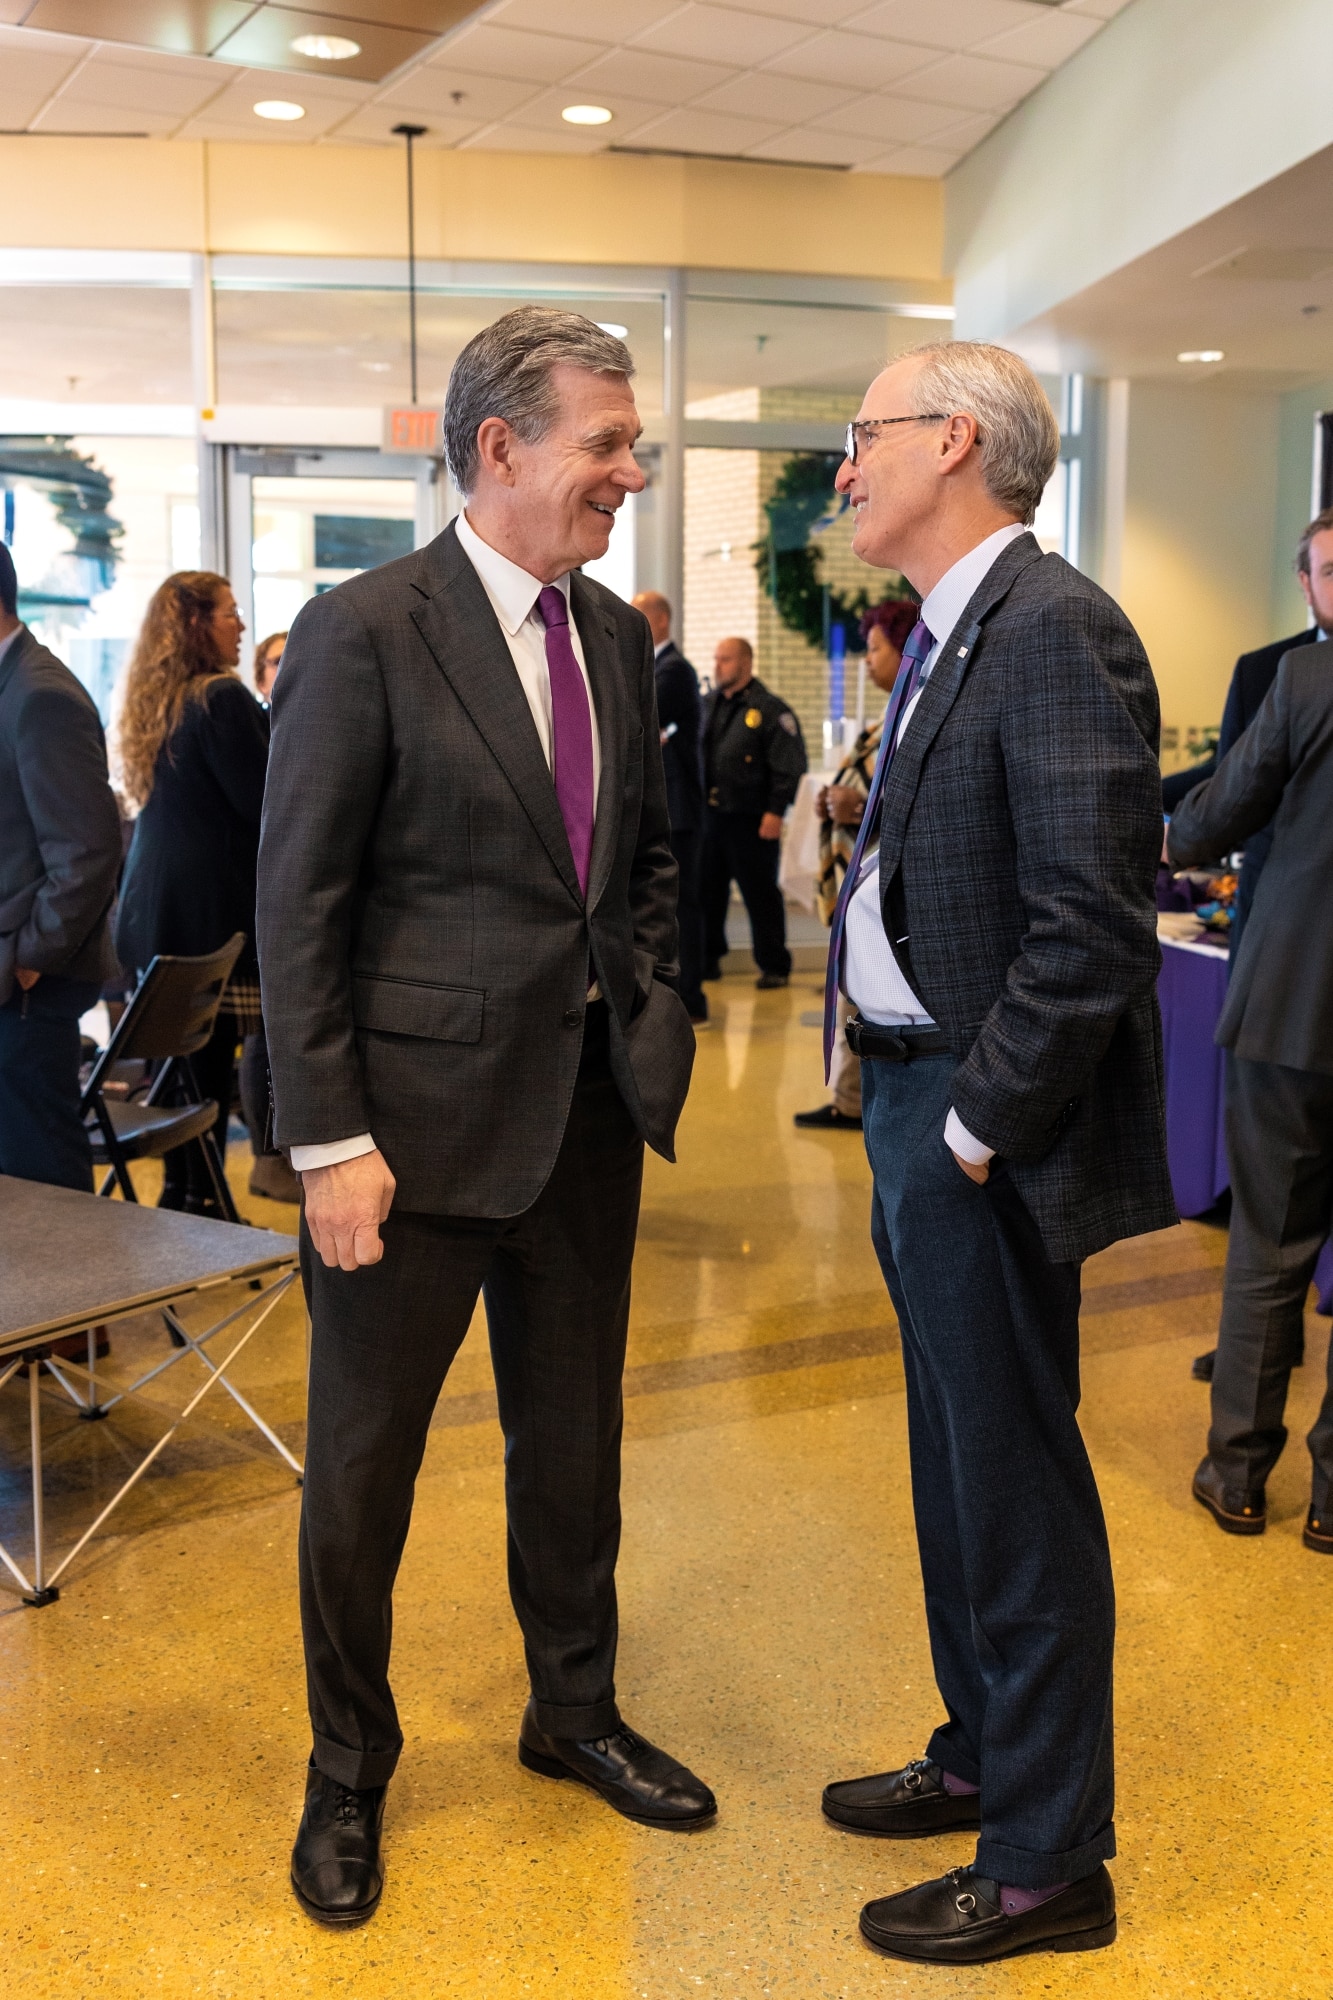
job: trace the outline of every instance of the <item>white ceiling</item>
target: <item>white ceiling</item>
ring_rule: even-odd
[[[375,83],[337,75],[336,64],[308,73],[240,66],[219,56],[176,55],[22,26],[53,0],[0,0],[0,56],[0,131],[37,133],[142,134],[161,138],[395,144],[390,128],[404,120],[428,127],[424,145],[515,151],[589,153],[610,147],[726,156],[932,177],[945,172],[1125,5],[1126,0],[824,0],[742,0],[734,6],[683,0],[495,0]],[[572,128],[559,114],[571,102],[594,102],[613,111],[612,123],[598,128]],[[255,117],[254,102],[276,95],[302,104],[305,117],[280,125]],[[351,0],[325,12],[353,15]]]

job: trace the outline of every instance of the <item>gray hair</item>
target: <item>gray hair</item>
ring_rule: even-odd
[[[559,399],[551,380],[554,369],[562,364],[627,379],[634,374],[634,363],[626,344],[583,315],[546,306],[528,305],[511,311],[473,337],[456,358],[447,387],[443,424],[445,455],[454,484],[465,496],[473,491],[479,468],[477,436],[480,425],[489,418],[501,418],[526,442],[537,442],[549,432],[559,411]]]
[[[982,477],[992,498],[1029,526],[1059,457],[1060,431],[1050,403],[1033,373],[1019,356],[1002,347],[976,341],[930,343],[911,349],[895,359],[919,359],[922,363],[907,392],[915,413],[968,414],[976,420]]]

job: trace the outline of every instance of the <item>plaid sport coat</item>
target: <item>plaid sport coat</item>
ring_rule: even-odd
[[[965,1126],[1001,1156],[1055,1261],[1077,1261],[1122,1238],[1176,1222],[1166,1157],[1154,882],[1161,841],[1158,697],[1145,650],[1120,608],[1093,583],[1026,534],[1004,549],[944,644],[886,778],[880,836],[880,891],[887,936],[907,980],[948,1038],[958,1061],[952,1100]]]

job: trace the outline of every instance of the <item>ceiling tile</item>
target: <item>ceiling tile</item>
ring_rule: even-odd
[[[661,104],[629,98],[621,93],[599,92],[596,101],[614,112],[612,123],[596,127],[571,127],[561,116],[563,109],[572,102],[569,85],[545,92],[526,102],[508,121],[530,130],[552,130],[563,135],[575,129],[589,132],[601,148],[617,143],[650,120],[661,117]]]
[[[867,163],[863,170],[917,177],[940,178],[957,162],[958,154],[943,150],[909,146],[901,148]]]
[[[1029,24],[1052,10],[1028,0],[881,0],[855,16],[854,30],[943,49],[968,50],[985,38]]]
[[[929,66],[913,77],[913,93],[929,100],[977,110],[1004,110],[1012,107],[1045,79],[1045,70],[978,57],[955,54]]]
[[[326,14],[264,4],[213,51],[218,61],[283,71],[377,82],[428,48],[432,38],[422,33],[358,22],[335,24]],[[297,53],[292,46],[297,37],[327,32],[338,25],[348,28],[347,38],[359,44],[358,54],[333,62]]]
[[[1129,0],[1066,0],[1067,11],[1074,14],[1091,16],[1103,21],[1111,19],[1129,4]]]
[[[397,27],[424,32],[432,38],[438,37],[480,11],[485,0],[319,0],[318,11],[334,17]]]
[[[609,45],[627,41],[680,8],[681,0],[579,0],[576,19],[571,20],[570,0],[504,0],[504,4],[488,13],[487,20],[503,24],[506,28],[526,28],[553,33],[566,33],[572,27]]]
[[[18,24],[31,9],[32,0],[0,0],[0,25]]]
[[[329,78],[293,77],[284,80],[285,87],[279,90],[271,70],[234,71],[226,89],[214,101],[180,127],[179,137],[244,139],[266,143],[307,143],[322,136],[372,95],[373,85]],[[279,94],[303,105],[306,116],[290,123],[262,120],[253,114],[253,103]]]
[[[647,147],[733,156],[760,144],[781,128],[774,124],[691,109],[681,109],[666,114],[638,135],[636,143]]]
[[[454,68],[494,76],[544,83],[555,83],[603,53],[602,43],[517,31],[482,23],[451,39],[438,58]]]
[[[692,4],[674,13],[670,18],[636,38],[634,46],[705,59],[722,57],[739,64],[757,63],[809,37],[812,31],[806,24],[743,12],[727,7]]]
[[[974,52],[1055,68],[1065,61],[1098,32],[1102,24],[1093,17],[1075,15],[1061,10],[1043,10],[1043,17],[978,44]]]
[[[462,144],[461,150],[482,150],[526,153],[591,154],[605,149],[606,141],[595,129],[565,127],[560,131],[532,129],[507,123],[488,126]]]
[[[181,123],[181,114],[153,108],[147,103],[134,107],[81,102],[63,94],[47,105],[41,114],[32,121],[31,130],[43,132],[116,135],[135,134],[163,137],[173,134]]]
[[[540,86],[481,76],[429,64],[415,67],[407,76],[378,95],[376,101],[400,120],[412,113],[421,113],[422,119],[457,118],[476,124],[507,116],[532,98]]]
[[[29,27],[71,33],[175,53],[205,55],[254,10],[252,0],[175,0],[37,0],[26,20]]]
[[[853,166],[865,163],[883,150],[881,141],[803,127],[791,127],[769,140],[747,149],[747,157],[818,166]]]
[[[403,140],[393,134],[393,126],[403,120],[405,107],[391,105],[382,98],[358,109],[329,130],[339,143],[345,140],[384,143],[400,148]],[[418,148],[454,147],[479,130],[485,121],[480,117],[468,118],[434,115],[425,136],[415,142]]]
[[[590,93],[591,101],[598,101],[597,92],[619,90],[636,98],[666,104],[679,104],[734,77],[736,68],[719,64],[689,61],[634,48],[622,48],[611,52],[578,76],[579,89]]]
[[[82,59],[85,50],[81,45],[72,44],[68,53],[37,51],[21,45],[12,47],[7,36],[0,40],[0,86],[7,108],[5,124],[8,128],[26,125]]]
[[[137,109],[161,113],[173,123],[203,105],[226,85],[227,73],[202,60],[188,65],[177,59],[156,59],[146,55],[137,63],[98,50],[61,94],[60,103]]]
[[[928,140],[959,123],[956,108],[921,101],[904,94],[872,93],[853,99],[838,110],[811,120],[811,125],[820,130],[844,131],[859,137],[881,139],[880,149]]]
[[[804,122],[846,103],[852,98],[846,87],[819,83],[752,70],[696,100],[698,108],[778,120],[785,124]]]
[[[932,144],[956,153],[960,157],[982,141],[1003,120],[1004,112],[974,114],[928,135]]]
[[[790,52],[771,59],[765,67],[780,73],[809,77],[829,83],[845,84],[848,88],[877,88],[894,83],[928,66],[932,58],[927,50],[851,33],[828,32]]]
[[[797,21],[813,27],[834,26],[856,13],[864,10],[864,0],[746,0],[746,11]]]

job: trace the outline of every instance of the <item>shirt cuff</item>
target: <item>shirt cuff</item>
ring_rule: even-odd
[[[375,1150],[375,1142],[371,1134],[366,1133],[335,1142],[291,1147],[290,1158],[294,1171],[301,1173],[347,1162]]]
[[[994,1156],[995,1150],[973,1136],[963,1124],[955,1109],[950,1107],[944,1129],[945,1143],[955,1155],[969,1164],[979,1166],[988,1163]]]

